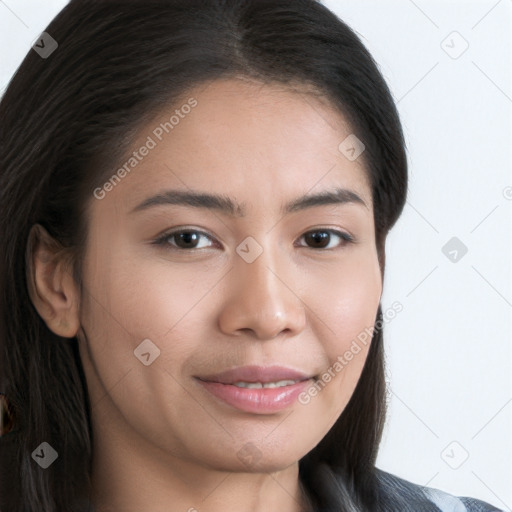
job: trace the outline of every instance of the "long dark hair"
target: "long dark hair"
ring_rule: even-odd
[[[317,0],[71,0],[45,30],[59,45],[46,59],[31,49],[9,84],[0,103],[0,355],[0,391],[8,398],[0,441],[0,505],[2,512],[52,512],[93,510],[89,502],[91,459],[93,442],[87,388],[75,339],[61,338],[49,330],[31,303],[27,288],[27,237],[33,224],[41,224],[71,258],[76,282],[81,287],[81,263],[87,239],[85,208],[94,188],[106,181],[129,146],[139,126],[187,92],[190,87],[216,79],[237,76],[253,77],[264,83],[313,86],[349,121],[352,131],[366,146],[363,158],[372,189],[377,250],[383,277],[386,236],[404,208],[407,188],[407,161],[402,128],[393,98],[375,62],[354,31]],[[300,482],[314,510],[379,510],[375,463],[386,414],[386,396],[382,328],[375,328],[363,371],[348,405],[326,436],[299,463]],[[31,454],[45,441],[58,452],[58,461],[43,471]],[[382,310],[379,304],[376,320],[382,327]]]

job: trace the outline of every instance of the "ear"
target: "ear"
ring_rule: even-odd
[[[75,337],[80,327],[78,292],[77,286],[72,276],[72,270],[62,246],[53,238],[48,233],[40,224],[34,224],[29,233],[26,252],[26,271],[29,296],[37,311],[50,330],[62,337],[71,338]]]

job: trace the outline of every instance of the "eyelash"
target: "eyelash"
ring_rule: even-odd
[[[187,249],[170,245],[168,242],[169,239],[181,233],[193,233],[202,235],[211,240],[211,236],[202,231],[190,228],[184,228],[168,232],[167,232],[160,236],[151,243],[162,247],[165,245],[170,246],[172,250],[187,252],[191,252],[191,251],[204,249],[206,248],[194,248],[194,247]],[[343,241],[339,247],[327,249],[322,247],[318,248],[305,246],[301,246],[317,251],[330,251],[343,248],[346,245],[356,242],[355,238],[345,232],[329,228],[317,228],[304,233],[301,238],[309,234],[322,232],[326,232],[340,237]]]

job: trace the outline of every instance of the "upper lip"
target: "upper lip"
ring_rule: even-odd
[[[198,377],[200,380],[228,384],[232,384],[238,382],[260,382],[262,383],[275,382],[283,380],[307,380],[313,377],[306,373],[282,366],[267,366],[267,367],[252,365],[230,369],[216,374],[214,374]]]

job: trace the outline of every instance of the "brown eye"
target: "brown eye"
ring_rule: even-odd
[[[188,229],[190,230],[177,230],[163,235],[153,242],[157,245],[166,246],[183,250],[192,249],[200,249],[206,247],[199,247],[198,244],[202,238],[211,239],[207,234],[200,231]],[[174,242],[169,241],[174,239]]]
[[[188,248],[195,248],[201,235],[199,235],[195,232],[186,231],[182,232],[173,235],[175,240],[178,247],[187,249]]]
[[[343,246],[354,241],[353,237],[346,233],[340,231],[329,229],[316,229],[318,230],[311,231],[303,235],[303,237],[310,248],[317,249],[322,249],[327,248],[332,249],[337,247],[335,246]],[[332,240],[333,235],[338,238],[343,241],[332,247],[328,247]]]

